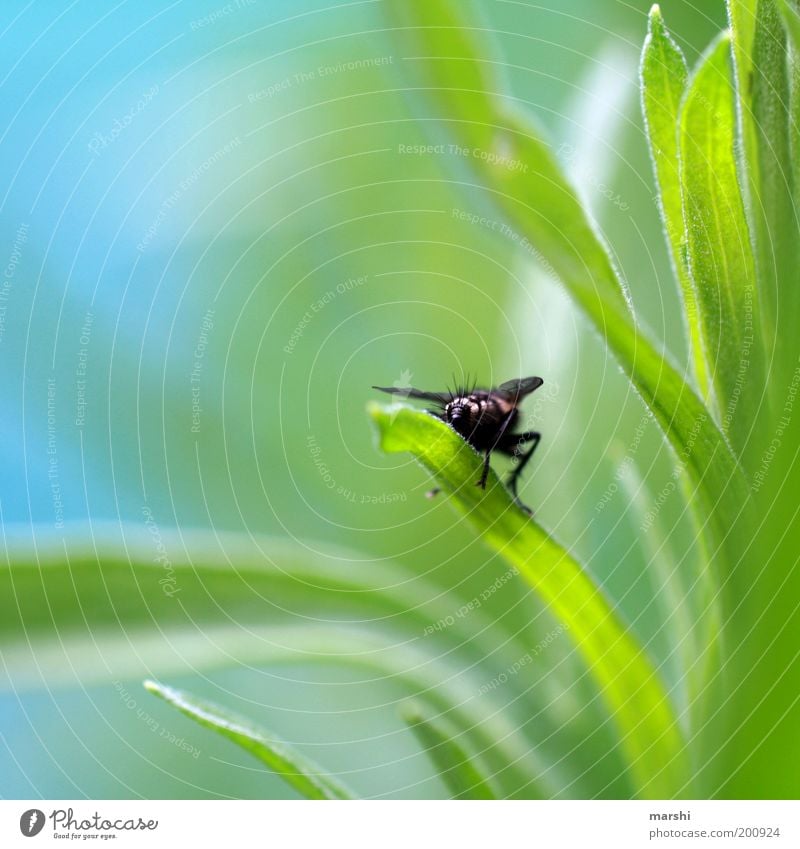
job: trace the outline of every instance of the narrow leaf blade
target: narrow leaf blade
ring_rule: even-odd
[[[759,323],[767,352],[777,348],[777,367],[790,356],[793,325],[800,301],[797,271],[800,254],[795,179],[791,166],[793,147],[792,99],[785,33],[778,2],[773,0],[727,0],[732,35],[742,155],[740,161],[748,215],[754,244],[761,312]]]
[[[690,273],[695,290],[703,344],[710,362],[714,363],[712,379],[721,412],[723,428],[732,433],[749,431],[752,422],[747,399],[742,397],[743,385],[751,380],[752,353],[754,340],[754,316],[758,309],[754,262],[743,202],[739,187],[735,154],[736,122],[730,60],[730,37],[726,32],[711,47],[702,60],[690,83],[680,114],[680,164]]]
[[[214,704],[198,698],[186,692],[149,680],[144,682],[145,689],[167,702],[202,726],[210,729],[233,742],[250,753],[283,779],[303,796],[309,799],[352,799],[352,794],[315,764],[291,749],[292,748],[249,720]]]
[[[670,35],[663,20],[659,7],[655,4],[650,13],[648,34],[643,48],[640,73],[643,112],[656,183],[660,211],[672,262],[683,300],[685,322],[696,380],[704,398],[709,399],[709,369],[705,351],[702,344],[699,316],[694,291],[683,252],[685,229],[683,215],[677,127],[680,107],[688,82],[688,68],[682,52]]]
[[[481,610],[473,610],[467,619],[456,615],[444,630],[425,638],[426,628],[449,617],[463,600],[393,563],[311,540],[291,542],[272,537],[161,528],[138,526],[102,525],[71,524],[64,532],[45,528],[5,529],[5,553],[0,558],[0,690],[17,692],[170,675],[237,664],[255,665],[303,662],[349,666],[370,679],[391,677],[448,715],[474,749],[484,752],[506,796],[525,786],[531,794],[547,798],[559,795],[572,779],[564,769],[558,776],[537,754],[520,761],[518,751],[529,751],[532,745],[516,715],[502,711],[494,698],[469,699],[491,672],[481,667],[487,655],[504,664],[512,663],[524,649],[523,635],[496,628]],[[585,718],[565,726],[542,694],[531,698],[546,733],[589,734]],[[485,636],[471,641],[476,628]]]
[[[564,625],[596,683],[619,732],[620,741],[642,795],[653,798],[671,798],[686,781],[683,745],[669,698],[650,659],[619,618],[606,596],[568,552],[517,506],[492,470],[485,492],[474,485],[481,472],[482,458],[450,428],[435,417],[407,407],[372,404],[369,411],[378,429],[382,449],[390,453],[408,451],[436,478],[438,484],[450,497],[451,503],[470,520],[485,542],[501,554],[515,567]]]
[[[470,155],[465,157],[498,207],[528,239],[603,337],[664,431],[712,520],[707,527],[719,545],[741,513],[746,487],[737,461],[709,411],[678,371],[634,321],[625,289],[617,275],[605,245],[537,129],[498,93],[496,82],[487,69],[492,67],[478,41],[479,27],[466,25],[459,13],[463,8],[448,0],[430,0],[423,4],[409,4],[399,0],[389,0],[388,5],[396,20],[402,22],[409,55],[419,65],[427,88],[442,108],[444,120]]]
[[[486,778],[462,748],[453,738],[453,734],[425,715],[419,706],[413,703],[403,707],[402,716],[431,760],[455,799],[494,799],[496,796]]]

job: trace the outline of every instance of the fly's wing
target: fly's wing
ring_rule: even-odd
[[[403,398],[410,398],[431,401],[442,406],[446,405],[450,398],[450,393],[445,393],[427,392],[407,387],[385,387],[373,386],[372,388],[380,391],[399,396]]]
[[[543,385],[543,379],[539,377],[530,377],[512,380],[502,384],[493,391],[510,401],[515,403]]]

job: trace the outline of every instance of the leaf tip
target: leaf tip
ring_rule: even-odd
[[[142,683],[143,688],[149,693],[163,700],[176,706],[180,706],[183,701],[183,693],[180,691],[151,679],[145,679]]]
[[[400,403],[395,403],[386,405],[376,401],[369,401],[367,405],[367,412],[376,430],[378,448],[387,453],[397,453],[407,449],[406,443],[395,427],[400,414],[410,409],[405,405]]]
[[[664,26],[663,16],[662,15],[660,5],[657,3],[652,5],[648,17],[648,28],[651,35],[655,32],[663,30]]]
[[[400,705],[399,710],[400,717],[407,725],[412,726],[416,725],[424,720],[424,715],[422,707],[418,702],[411,700]]]
[[[149,693],[168,702],[175,701],[175,691],[157,681],[150,679],[145,679],[142,683],[143,688]]]
[[[385,414],[383,405],[376,401],[368,401],[366,407],[367,411],[371,419],[377,422],[381,420]]]
[[[383,448],[388,429],[392,418],[392,407],[380,403],[376,401],[369,401],[366,408],[368,415],[376,430],[379,440],[379,444]]]
[[[671,38],[662,15],[660,5],[656,3],[652,5],[648,15],[648,25],[642,53],[643,61],[648,52],[658,45],[663,48],[664,44],[671,42]]]

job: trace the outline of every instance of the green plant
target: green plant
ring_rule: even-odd
[[[797,319],[797,218],[793,198],[797,178],[797,127],[791,109],[797,101],[798,75],[794,46],[788,51],[779,10],[794,40],[798,19],[795,5],[731,0],[729,7],[732,32],[719,35],[692,73],[654,5],[641,65],[642,99],[663,224],[683,302],[692,376],[683,375],[634,317],[625,289],[607,250],[536,128],[512,107],[493,75],[479,27],[462,19],[452,2],[433,2],[411,11],[406,4],[393,4],[424,82],[442,109],[451,132],[468,149],[501,152],[506,159],[530,164],[524,175],[477,156],[475,173],[506,217],[540,249],[587,318],[597,328],[658,422],[676,457],[676,470],[703,549],[696,585],[705,596],[698,657],[683,673],[691,679],[688,717],[683,744],[672,734],[679,721],[667,698],[655,695],[647,716],[662,729],[643,733],[672,751],[666,759],[654,748],[627,752],[638,772],[638,793],[736,793],[752,783],[752,752],[740,762],[732,736],[758,750],[783,734],[769,722],[780,703],[786,716],[798,714],[786,688],[765,685],[761,700],[743,692],[738,679],[766,674],[766,637],[760,624],[768,607],[786,608],[788,586],[797,586],[794,556],[758,561],[754,539],[773,541],[770,521],[786,480],[764,486],[770,439],[788,436],[797,384],[797,347],[786,332]],[[462,501],[471,475],[449,475],[451,464],[430,461],[431,426],[418,417],[399,440],[384,430],[384,447],[409,449]],[[507,507],[475,498],[469,513],[490,545],[504,539],[512,550],[520,532],[506,523]],[[566,624],[587,606],[552,595],[541,579],[551,574],[549,557],[526,539],[533,574],[526,576]],[[606,656],[626,701],[657,675]],[[571,633],[600,684],[607,672],[587,644],[612,614],[596,612],[588,629]],[[796,793],[795,779],[786,772],[758,767],[754,772],[778,794]],[[779,672],[797,683],[796,645],[781,620],[787,663]],[[606,690],[605,699],[625,740],[632,739],[626,712]],[[743,700],[753,705],[744,726],[734,727],[745,715],[729,708]],[[676,768],[655,770],[647,756]],[[529,535],[543,534],[528,522]],[[757,591],[770,586],[773,596]]]
[[[492,74],[479,29],[465,22],[454,3],[391,4],[424,84],[441,109],[450,136],[469,149],[493,151],[530,165],[524,176],[477,157],[475,174],[506,218],[538,248],[603,337],[658,422],[675,453],[677,474],[703,544],[706,560],[698,565],[697,592],[706,594],[697,656],[682,673],[690,679],[689,717],[680,717],[644,647],[637,643],[598,587],[570,554],[516,509],[495,478],[484,496],[471,485],[480,463],[476,455],[442,424],[417,411],[372,409],[385,450],[413,452],[488,543],[509,560],[568,628],[616,724],[638,795],[664,797],[723,791],[718,769],[699,765],[709,755],[739,774],[747,766],[730,764],[731,753],[712,756],[727,733],[724,704],[737,696],[728,671],[743,646],[732,632],[751,565],[748,557],[755,526],[764,527],[758,508],[771,503],[747,486],[767,433],[777,425],[774,409],[791,384],[790,362],[776,362],[772,345],[780,336],[778,316],[795,316],[796,220],[789,187],[795,180],[789,148],[789,62],[775,5],[763,0],[757,4],[731,2],[732,34],[721,35],[691,73],[655,6],[642,59],[642,97],[663,222],[684,304],[692,377],[686,376],[635,319],[625,288],[603,243],[537,129],[507,101]],[[791,776],[775,774],[772,785],[787,793]],[[796,34],[796,9],[783,7],[790,31]],[[785,561],[773,561],[769,571],[787,569]],[[732,47],[736,55],[737,77],[733,76]],[[489,781],[475,773],[475,786]]]
[[[796,327],[799,308],[797,200],[800,182],[800,4],[795,0],[729,0],[730,32],[720,33],[692,71],[654,6],[641,61],[642,105],[664,233],[682,303],[686,350],[659,341],[636,316],[628,289],[599,230],[542,134],[499,82],[485,31],[456,0],[389,1],[394,32],[434,118],[425,125],[465,149],[494,154],[464,159],[487,204],[535,247],[617,362],[671,449],[677,492],[698,536],[688,577],[679,575],[657,525],[639,533],[666,615],[667,662],[659,662],[586,563],[515,505],[493,471],[485,493],[474,487],[481,460],[451,429],[425,413],[408,407],[371,405],[368,412],[386,453],[411,452],[488,549],[505,562],[518,599],[531,591],[555,637],[538,648],[525,632],[499,629],[477,605],[468,617],[452,617],[453,605],[423,580],[402,581],[399,567],[360,569],[358,553],[193,532],[158,536],[170,554],[168,570],[152,560],[152,529],[124,528],[124,546],[93,532],[91,545],[78,534],[7,548],[7,567],[0,572],[0,626],[6,671],[12,681],[57,676],[66,656],[72,669],[82,662],[87,625],[116,645],[121,666],[138,674],[153,619],[169,640],[190,646],[196,669],[216,666],[228,655],[255,662],[337,658],[402,681],[419,695],[401,714],[453,798],[485,798],[627,795],[647,798],[796,797],[800,707],[800,574],[798,570],[799,434],[794,409],[800,378]],[[307,798],[348,798],[357,794],[252,721],[189,694],[148,680],[145,687],[193,720],[240,746]],[[574,677],[577,708],[566,722],[543,691],[549,666]],[[652,494],[633,468],[622,481],[636,515],[645,517]],[[164,678],[180,670],[175,657],[159,651],[145,674]],[[294,603],[315,614],[302,628],[279,615]],[[348,564],[348,572],[332,574],[313,549]],[[435,622],[449,623],[420,641],[418,634]],[[537,664],[542,674],[531,685],[523,672]],[[228,628],[233,620],[247,627],[250,640]],[[514,697],[496,700],[499,678]],[[497,161],[526,163],[526,169],[498,167]],[[486,656],[500,675],[488,681]]]

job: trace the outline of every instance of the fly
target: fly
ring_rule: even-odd
[[[507,482],[517,504],[530,513],[529,509],[518,500],[517,489],[519,476],[531,458],[541,438],[541,433],[534,431],[513,432],[519,417],[518,407],[524,398],[544,384],[541,377],[527,377],[506,382],[494,389],[458,389],[453,392],[427,392],[411,388],[373,386],[377,390],[405,397],[434,402],[439,410],[429,412],[451,426],[463,439],[484,456],[482,474],[476,485],[485,490],[492,452],[496,451],[516,461]],[[438,487],[427,494],[431,497],[439,492]]]

